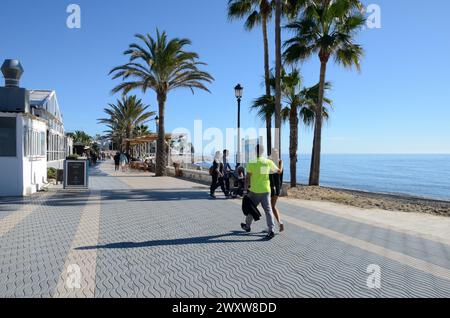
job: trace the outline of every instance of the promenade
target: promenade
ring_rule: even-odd
[[[175,178],[155,178],[147,173],[135,172],[114,172],[111,162],[106,162],[91,170],[90,191],[65,191],[58,188],[23,199],[13,198],[0,199],[0,297],[244,297],[450,297],[450,218],[425,215],[376,211],[366,211],[329,204],[284,199],[278,204],[286,222],[286,231],[270,241],[264,241],[265,219],[254,224],[252,233],[246,234],[239,228],[243,218],[239,200],[225,200],[219,192],[217,201],[208,199],[208,187]]]

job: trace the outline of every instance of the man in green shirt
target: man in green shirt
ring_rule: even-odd
[[[257,207],[260,203],[265,211],[268,229],[268,233],[266,239],[270,240],[275,236],[274,231],[275,222],[270,200],[271,191],[270,186],[270,180],[269,175],[272,173],[277,173],[281,174],[282,170],[277,167],[273,161],[262,157],[264,150],[263,146],[257,145],[256,149],[257,157],[256,161],[248,163],[247,168],[247,175],[248,179],[247,186],[250,185],[250,191],[248,195]],[[241,227],[247,232],[251,232],[251,225],[253,221],[253,217],[249,214],[246,219],[245,223],[241,223]]]

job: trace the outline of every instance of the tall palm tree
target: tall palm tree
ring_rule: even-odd
[[[268,30],[268,23],[272,17],[274,6],[274,0],[228,0],[228,16],[230,20],[246,18],[245,27],[247,30],[251,30],[257,26],[262,26],[264,53],[264,68],[265,90],[267,98],[271,97],[270,74],[269,51]],[[270,152],[272,142],[272,138],[271,134],[272,126],[272,116],[265,117],[267,133],[267,147]]]
[[[276,55],[275,64],[275,117],[275,127],[276,131],[275,136],[275,149],[276,147],[281,155],[281,124],[282,120],[281,115],[281,106],[282,90],[281,86],[282,74],[281,46],[281,28],[282,6],[282,0],[275,0],[275,51],[276,49],[275,57]]]
[[[291,187],[297,187],[297,169],[299,144],[298,139],[299,141],[299,116],[304,126],[311,126],[314,122],[315,115],[314,108],[317,103],[319,87],[318,84],[309,88],[302,88],[302,79],[298,70],[293,70],[290,74],[283,76],[283,83],[282,87],[283,91],[283,103],[285,106],[282,110],[282,119],[289,122],[290,131],[289,142],[290,170],[290,179]],[[322,113],[324,119],[328,119],[329,115],[327,108],[323,106]],[[324,102],[329,105],[331,105],[332,101],[324,97]],[[327,90],[331,88],[331,84],[327,82],[325,86]]]
[[[283,68],[281,81],[282,93],[282,109],[281,113],[282,121],[286,122],[289,121],[290,131],[290,144],[289,148],[290,164],[291,186],[295,187],[297,183],[298,143],[298,135],[299,117],[306,126],[310,126],[314,120],[314,108],[317,102],[319,85],[308,88],[302,88],[302,80],[298,70],[294,70],[288,75]],[[257,112],[258,117],[263,119],[268,115],[273,116],[275,109],[275,100],[274,96],[268,96],[264,95],[254,100],[250,108]],[[275,76],[272,72],[270,80],[272,93],[275,91]],[[329,117],[327,108],[323,107],[323,115],[325,119]],[[326,98],[323,100],[326,104],[331,105],[332,101]],[[327,90],[331,88],[331,84],[327,82],[325,86]]]
[[[197,53],[186,51],[185,47],[191,45],[191,41],[187,39],[182,39],[176,38],[169,40],[166,33],[157,30],[156,39],[149,35],[137,34],[136,38],[143,42],[143,45],[132,43],[124,54],[129,56],[130,60],[127,64],[115,68],[109,73],[113,75],[113,79],[121,78],[125,80],[130,80],[120,84],[113,89],[114,94],[121,91],[125,94],[134,89],[141,89],[144,93],[149,89],[153,90],[156,94],[158,103],[159,115],[159,125],[157,146],[156,167],[156,176],[162,176],[166,175],[165,118],[165,105],[168,93],[174,89],[183,88],[188,88],[194,93],[195,88],[209,92],[204,82],[210,83],[215,79],[208,73],[200,70],[199,67],[207,64],[199,62],[199,57]]]
[[[358,30],[362,28],[365,22],[365,17],[361,14],[363,6],[359,0],[309,0],[299,20],[289,24],[287,28],[295,31],[296,35],[285,43],[286,49],[284,53],[285,62],[292,63],[304,60],[315,54],[318,54],[321,66],[320,71],[319,92],[318,101],[315,111],[316,115],[315,120],[314,137],[309,184],[317,187],[320,183],[320,169],[322,124],[323,118],[321,110],[323,106],[327,64],[332,56],[338,64],[348,67],[356,66],[359,71],[360,65],[360,60],[363,54],[363,48],[354,41]]]
[[[109,104],[109,107],[104,109],[104,111],[108,116],[107,118],[103,118],[98,120],[99,123],[107,125],[110,129],[110,135],[114,137],[120,141],[123,146],[123,141],[132,138],[134,130],[155,115],[155,112],[148,112],[149,106],[143,104],[142,100],[133,95],[134,96],[122,96],[122,100],[117,100],[116,104]],[[125,150],[128,154],[130,150],[130,145],[129,141],[125,141]]]

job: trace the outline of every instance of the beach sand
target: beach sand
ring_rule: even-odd
[[[310,201],[325,201],[366,209],[378,209],[390,211],[411,212],[424,213],[450,217],[450,202],[405,196],[386,194],[381,194],[350,190],[326,188],[327,187],[315,187],[299,186],[295,188],[288,189],[288,197]]]

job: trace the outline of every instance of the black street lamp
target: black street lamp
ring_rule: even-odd
[[[243,94],[243,87],[239,84],[234,88],[235,90],[235,97],[237,98],[238,106],[238,127],[237,148],[236,163],[236,167],[239,167],[241,162],[241,138],[240,134],[241,132],[240,111],[241,105],[241,101]]]

